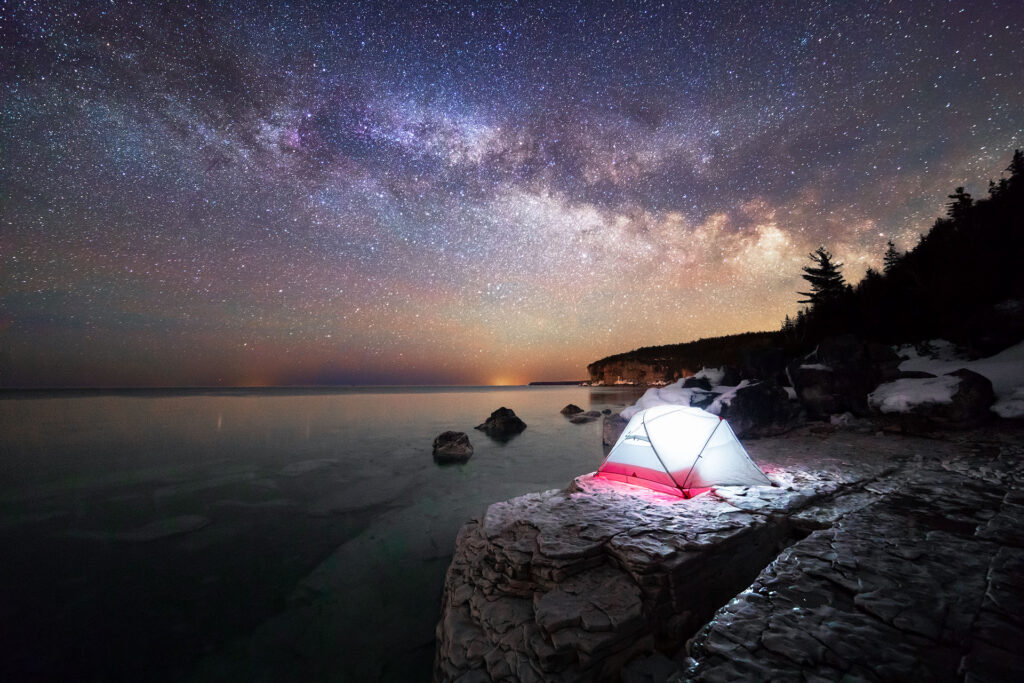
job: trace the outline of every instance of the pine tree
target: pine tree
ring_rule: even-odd
[[[1021,149],[1015,150],[1010,164],[1006,169],[1012,177],[1024,177],[1024,153]]]
[[[1024,181],[1024,152],[1018,148],[1014,153],[1010,164],[1006,169],[1010,174],[1008,179],[1006,179],[1002,189],[1006,189],[1010,187],[1018,188]]]
[[[781,331],[784,333],[788,333],[792,331],[794,324],[792,320],[787,313],[782,324]]]
[[[884,266],[883,270],[885,273],[889,273],[895,265],[899,263],[903,256],[900,252],[896,250],[894,243],[890,240],[887,244],[887,249],[884,255]]]
[[[822,246],[808,255],[815,265],[803,267],[804,274],[800,276],[811,284],[811,292],[796,292],[806,298],[798,302],[809,304],[813,307],[824,301],[830,301],[838,298],[847,291],[847,286],[840,270],[843,264],[834,262],[832,254]]]
[[[953,194],[947,196],[951,201],[947,204],[947,216],[951,219],[958,222],[964,219],[967,215],[973,204],[972,195],[966,192],[964,186],[960,186],[955,189]]]

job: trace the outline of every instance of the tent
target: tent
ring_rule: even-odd
[[[597,476],[646,487],[661,492],[688,498],[703,492],[713,485],[771,485],[770,480],[750,458],[725,419],[697,408],[674,405],[661,405],[638,412],[632,418],[597,472]]]

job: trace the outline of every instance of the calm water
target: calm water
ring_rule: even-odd
[[[441,586],[458,527],[493,502],[531,491],[564,486],[574,476],[595,469],[602,459],[600,424],[572,425],[557,412],[569,401],[594,410],[632,403],[638,391],[607,388],[541,387],[194,393],[3,398],[0,404],[0,536],[5,553],[0,566],[0,638],[8,655],[0,659],[1,680],[428,680],[430,673]],[[477,452],[467,465],[439,467],[430,458],[433,437],[448,428],[468,432]],[[500,406],[511,407],[530,427],[507,443],[497,443],[471,428]]]

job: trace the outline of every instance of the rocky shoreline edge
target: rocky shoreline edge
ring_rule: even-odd
[[[932,679],[998,680],[1024,668],[1024,659],[1016,645],[1024,636],[1024,428],[1009,424],[924,438],[819,425],[748,443],[748,451],[779,487],[721,487],[690,502],[580,476],[568,488],[526,495],[493,505],[461,529],[445,582],[433,678],[439,681],[559,681],[604,680],[644,681],[861,678],[865,680]]]

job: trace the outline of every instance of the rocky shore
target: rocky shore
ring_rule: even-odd
[[[532,494],[496,504],[461,530],[447,576],[438,631],[435,680],[631,681],[793,679],[837,680],[847,675],[867,680],[961,679],[998,680],[1024,666],[1015,644],[1023,641],[1024,563],[1024,429],[1007,422],[996,427],[923,438],[818,424],[746,444],[749,452],[779,486],[753,488],[721,487],[690,502],[580,476],[566,489]]]

